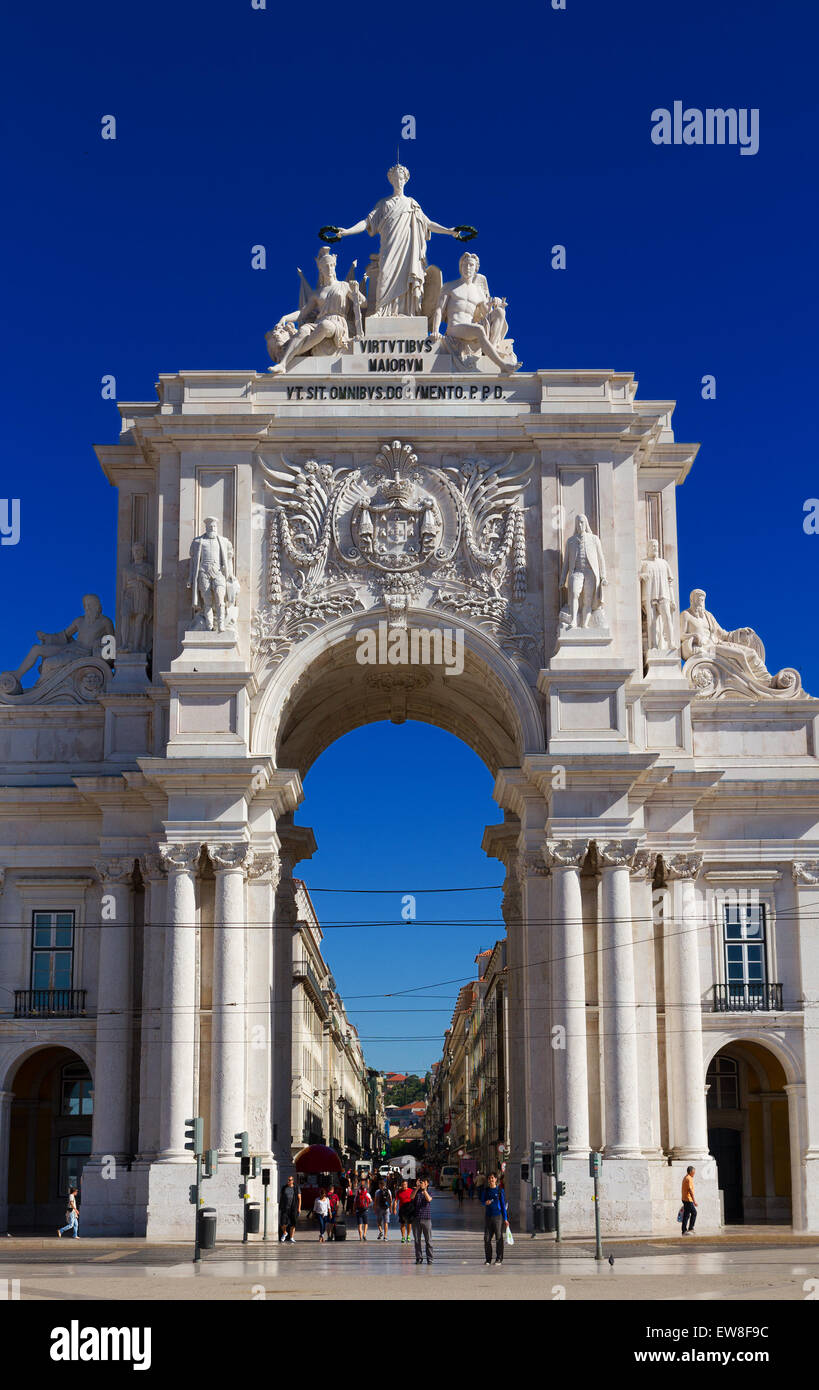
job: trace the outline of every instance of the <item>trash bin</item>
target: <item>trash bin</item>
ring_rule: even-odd
[[[545,1229],[546,1233],[554,1233],[556,1230],[556,1214],[554,1202],[546,1202],[543,1207],[545,1223]]]
[[[200,1207],[197,1215],[198,1225],[198,1238],[200,1249],[207,1250],[215,1248],[216,1238],[216,1227],[217,1213],[215,1208],[209,1207]]]
[[[260,1204],[257,1202],[248,1202],[246,1216],[246,1230],[248,1234],[258,1234],[260,1230]]]

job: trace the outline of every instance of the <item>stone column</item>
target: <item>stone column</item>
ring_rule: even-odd
[[[301,1146],[301,1132],[293,1133],[293,942],[297,918],[293,872],[298,856],[285,841],[281,849],[280,874],[275,896],[273,954],[272,1083],[272,1122],[275,1132],[274,1149],[278,1151],[282,1182],[292,1170],[292,1135]]]
[[[671,887],[671,914],[664,924],[667,946],[668,973],[665,986],[666,1040],[671,1072],[672,1157],[689,1163],[707,1158],[708,1150],[702,1023],[702,996],[699,956],[700,931],[704,924],[698,911],[694,882],[701,869],[703,855],[684,853],[664,857],[665,880]]]
[[[819,1231],[819,952],[816,945],[816,924],[819,919],[819,860],[793,862],[792,868],[797,914],[795,926],[799,949],[799,980],[797,993],[802,995],[804,1066],[803,1075],[785,1087],[789,1097],[789,1116],[791,1127],[791,1157],[793,1217],[795,1229],[807,1231]]]
[[[260,1003],[259,982],[249,965],[248,978],[254,982],[250,987],[255,1012],[249,1019],[250,1036],[255,1038],[257,1025],[264,1029],[265,1047],[263,1056],[252,1046],[249,1054],[248,1093],[265,1096],[260,1116],[261,1132],[255,1136],[252,1124],[248,1125],[252,1144],[259,1153],[270,1153],[278,1165],[280,1158],[278,1124],[272,1114],[274,1037],[276,1004]],[[254,851],[248,870],[248,914],[250,931],[264,933],[264,951],[260,951],[260,943],[249,938],[250,960],[256,959],[256,969],[261,969],[260,961],[264,960],[264,980],[273,995],[275,938],[274,919],[274,896],[280,873],[280,861],[276,850],[266,849]],[[289,1163],[290,1153],[288,1144],[286,1157]]]
[[[0,1235],[8,1234],[8,1193],[9,1171],[11,1104],[14,1098],[14,1093],[9,1091],[0,1091]]]
[[[528,1161],[527,1110],[527,1047],[525,975],[526,969],[524,933],[522,927],[522,895],[516,871],[516,855],[510,855],[508,860],[501,909],[506,927],[509,946],[509,1049],[515,1063],[509,1068],[510,1142],[510,1163],[518,1169],[521,1162]]]
[[[130,1154],[130,1057],[132,1030],[131,958],[133,858],[122,857],[98,862],[95,868],[102,883],[100,927],[95,1073],[94,1078],[93,1153],[95,1158],[112,1156],[119,1161]]]
[[[213,1019],[211,1073],[210,1145],[216,1149],[222,1157],[235,1156],[235,1134],[247,1128],[245,1072],[245,1032],[246,1010],[245,985],[245,872],[253,857],[247,842],[229,843],[216,842],[206,846],[215,871],[216,882],[214,920],[212,1007]]]
[[[168,874],[166,938],[165,946],[161,1069],[162,1093],[160,1112],[160,1158],[164,1161],[191,1160],[185,1149],[185,1120],[195,1115],[197,1103],[194,1096],[194,1083],[196,1007],[196,907],[195,875],[201,847],[199,843],[166,843],[159,846],[159,851]]]
[[[528,1141],[548,1132],[554,1103],[552,1089],[551,1008],[549,970],[549,872],[542,853],[542,830],[540,830],[537,850],[527,847],[521,849],[517,856],[515,869],[519,887],[522,917],[521,927],[526,963],[523,982],[523,1033],[525,1040],[526,1072],[526,1128]],[[528,1157],[528,1144],[524,1158]]]
[[[597,857],[602,873],[601,912],[602,921],[601,942],[603,958],[603,1052],[605,1071],[605,1155],[610,1158],[631,1158],[640,1156],[637,1043],[636,1034],[635,983],[630,877],[637,842],[613,840],[597,843]]]
[[[577,1157],[589,1150],[588,1079],[587,1066],[585,959],[580,870],[588,848],[588,841],[546,841],[544,853],[552,873],[552,931],[553,1025],[564,1027],[563,1047],[558,1047],[559,1036],[552,1040],[555,1080],[554,1122],[568,1126],[570,1154]]]
[[[167,873],[165,861],[158,853],[141,856],[140,867],[146,891],[141,1009],[141,1052],[138,1152],[143,1159],[155,1156],[159,1148],[159,1113],[161,1090],[163,971],[165,938],[167,933],[166,886]]]

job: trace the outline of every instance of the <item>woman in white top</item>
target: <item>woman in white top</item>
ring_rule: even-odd
[[[330,1216],[330,1203],[325,1189],[321,1187],[318,1198],[314,1201],[313,1211],[318,1220],[320,1233],[320,1243],[325,1243],[325,1233],[327,1222]]]

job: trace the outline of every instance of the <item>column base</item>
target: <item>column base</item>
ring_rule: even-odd
[[[680,1190],[686,1165],[678,1162],[670,1167],[665,1157],[650,1160],[641,1155],[635,1158],[607,1158],[604,1152],[600,1183],[600,1215],[602,1236],[676,1236],[680,1230],[676,1218],[681,1203]],[[593,1181],[588,1172],[588,1156],[581,1160],[565,1156],[562,1175],[568,1193],[561,1201],[561,1235],[594,1239]],[[713,1174],[698,1172],[695,1182],[698,1207],[698,1229],[712,1233],[721,1229],[721,1216],[715,1164]]]
[[[159,1242],[194,1241],[195,1209],[190,1200],[191,1187],[195,1183],[196,1167],[188,1153],[183,1160],[134,1161],[130,1171],[118,1168],[115,1178],[102,1178],[102,1165],[92,1162],[84,1167],[81,1190],[81,1234],[87,1236],[136,1236]],[[201,1192],[203,1205],[217,1208],[217,1240],[241,1240],[243,1232],[243,1201],[240,1195],[242,1181],[237,1160],[221,1164],[214,1178],[203,1180]],[[271,1196],[268,1208],[270,1224],[277,1220],[279,1177],[277,1161],[264,1158],[264,1166],[271,1169]],[[247,1180],[251,1201],[265,1202],[260,1178]]]

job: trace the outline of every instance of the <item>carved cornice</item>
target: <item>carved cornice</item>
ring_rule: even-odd
[[[225,871],[247,871],[253,862],[253,854],[249,842],[206,842],[206,849],[216,872]]]
[[[547,840],[544,845],[543,852],[545,862],[553,869],[570,868],[580,870],[589,848],[589,841],[583,839],[574,841],[569,839]]]
[[[158,845],[158,852],[168,874],[184,872],[193,872],[197,865],[201,851],[201,843],[188,843],[166,842]]]
[[[695,879],[701,871],[704,856],[700,853],[681,853],[675,855],[663,856],[664,871],[666,880],[681,879]]]
[[[281,863],[278,854],[273,851],[269,852],[255,853],[248,869],[249,880],[270,884],[275,888],[279,882],[281,874]]]
[[[105,884],[111,883],[125,885],[130,884],[133,875],[134,857],[114,857],[107,860],[103,860],[95,862],[95,870],[100,880]]]
[[[793,881],[804,886],[819,886],[819,860],[809,860],[807,861],[795,861],[792,866]]]

